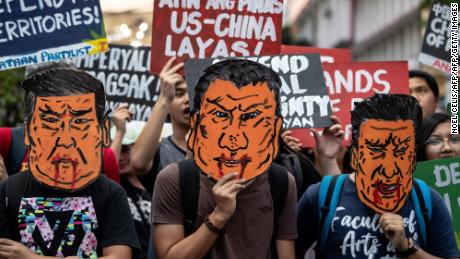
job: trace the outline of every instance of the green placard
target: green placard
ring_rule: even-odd
[[[453,157],[455,158],[441,159],[417,163],[416,169],[414,173],[414,177],[423,180],[431,187],[437,191],[443,198],[452,217],[457,246],[460,250],[460,157]]]

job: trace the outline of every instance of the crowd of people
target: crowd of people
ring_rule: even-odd
[[[450,117],[438,108],[439,89],[435,78],[425,71],[413,70],[409,73],[409,95],[376,95],[361,102],[352,111],[352,143],[350,147],[341,146],[344,133],[338,117],[331,116],[332,125],[319,133],[312,131],[317,146],[307,151],[289,130],[282,129],[279,96],[281,82],[277,74],[265,66],[247,60],[227,60],[212,65],[203,72],[195,87],[194,100],[189,100],[186,82],[179,72],[185,66],[172,58],[165,64],[160,76],[160,93],[147,122],[132,121],[133,113],[123,103],[110,113],[106,111],[104,88],[101,82],[86,73],[63,64],[49,64],[31,68],[20,86],[24,90],[26,115],[23,128],[0,128],[0,258],[101,258],[114,259],[139,258],[460,258],[449,213],[440,195],[412,177],[417,162],[460,156],[460,135],[450,134]],[[161,139],[161,132],[169,116],[173,135]]]

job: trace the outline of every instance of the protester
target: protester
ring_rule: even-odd
[[[302,152],[300,141],[299,139],[292,136],[292,132],[289,130],[284,130],[281,136],[282,140],[282,144],[280,149],[280,153],[276,159],[275,162],[284,166],[295,176],[298,198],[300,198],[310,185],[314,184],[320,181],[323,176],[340,174],[342,171],[340,168],[339,158],[340,152],[343,148],[341,144],[343,140],[344,133],[338,117],[333,115],[331,119],[333,123],[332,127],[324,128],[320,135],[317,131],[311,130],[311,131],[315,139],[316,147],[316,161],[312,161],[306,156]],[[298,169],[302,172],[297,173]]]
[[[175,64],[176,58],[171,58],[165,65],[159,76],[160,78],[160,94],[146,125],[140,135],[133,148],[131,161],[133,171],[138,175],[147,175],[141,178],[141,180],[148,191],[152,192],[156,175],[167,165],[184,159],[186,154],[186,141],[185,137],[190,128],[189,120],[190,116],[189,102],[187,92],[186,80],[177,72],[183,68],[183,63]],[[160,135],[168,114],[171,120],[172,126],[172,135],[164,139],[160,142]]]
[[[188,147],[192,149],[198,166],[203,173],[198,174],[199,183],[196,226],[189,235],[185,235],[184,220],[185,212],[182,208],[179,168],[177,164],[171,164],[160,172],[154,189],[153,202],[154,242],[158,258],[201,258],[207,255],[211,258],[270,258],[272,235],[276,243],[278,258],[294,258],[294,240],[296,236],[295,219],[296,190],[293,176],[285,172],[287,192],[283,198],[284,204],[274,219],[274,207],[270,191],[269,174],[265,173],[278,150],[278,137],[282,124],[278,99],[279,95],[280,80],[276,73],[264,66],[254,62],[245,60],[226,60],[208,67],[204,72],[195,89],[194,109],[192,121],[193,128],[188,140]],[[252,181],[244,182],[249,175],[253,175]],[[185,174],[193,173],[193,168],[188,168]],[[205,175],[220,178],[217,182]],[[220,156],[220,162],[214,160],[214,156]],[[238,175],[245,177],[237,179]]]
[[[24,144],[24,128],[22,127],[6,128],[0,128],[0,156],[2,156],[4,160],[6,169],[9,175],[28,170],[28,155],[26,147]],[[104,148],[103,152],[104,174],[111,179],[119,183],[119,176],[117,160],[111,148]],[[26,67],[24,75],[26,79],[37,73],[45,71],[49,69],[60,68],[77,69],[73,63],[69,63],[62,60],[58,62],[53,62],[30,65]]]
[[[102,83],[85,72],[71,69],[55,68],[38,73],[20,83],[25,92],[25,144],[28,148],[28,171],[15,174],[0,184],[0,258],[46,258],[64,257],[73,258],[101,258],[122,259],[131,258],[132,248],[138,248],[135,230],[131,219],[127,200],[122,188],[101,173],[103,147],[107,147],[110,142],[108,131],[109,123],[105,109],[105,93]]]
[[[113,141],[111,146],[113,150],[119,150],[120,182],[126,193],[132,217],[136,230],[137,235],[141,248],[140,253],[133,255],[133,259],[146,259],[149,246],[150,232],[151,197],[132,170],[130,163],[130,154],[135,142],[146,123],[139,121],[133,121],[127,122],[131,119],[132,115],[128,110],[126,105],[121,105],[112,113],[112,121],[116,122],[111,131],[111,137]]]
[[[422,109],[423,115],[423,119],[427,119],[436,111],[439,94],[439,88],[435,78],[427,72],[419,70],[409,70],[409,94],[416,98],[420,105]]]
[[[356,171],[348,176],[332,178],[310,187],[298,203],[297,222],[299,237],[296,248],[297,257],[301,259],[316,240],[316,258],[394,258],[395,256],[407,258],[431,258],[435,256],[443,258],[458,258],[460,254],[457,249],[451,220],[447,209],[440,195],[433,190],[425,187],[431,198],[431,204],[425,205],[431,208],[431,220],[422,222],[421,209],[416,210],[413,198],[409,198],[413,184],[418,188],[422,185],[412,180],[412,174],[415,168],[415,133],[420,127],[422,112],[415,98],[403,95],[377,95],[357,104],[352,113],[352,138],[353,166]],[[335,189],[333,184],[338,184],[341,178],[343,185]],[[325,203],[321,198],[329,199],[329,203]]]
[[[451,119],[449,115],[440,113],[434,113],[431,117],[425,120],[421,129],[421,140],[417,154],[418,156],[418,161],[422,161],[454,157],[460,156],[460,135],[456,134],[451,134]]]

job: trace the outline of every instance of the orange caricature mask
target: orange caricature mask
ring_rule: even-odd
[[[36,97],[33,113],[26,131],[25,141],[29,149],[29,167],[32,174],[39,182],[51,187],[63,190],[77,190],[83,188],[97,178],[101,169],[102,147],[108,144],[108,138],[104,137],[105,128],[99,125],[96,113],[94,93],[69,96],[62,96]]]
[[[260,82],[255,85],[250,84],[237,88],[232,82],[216,79],[211,83],[202,97],[200,111],[191,118],[192,130],[188,140],[188,146],[193,152],[196,165],[206,174],[217,180],[228,173],[237,172],[240,178],[251,179],[265,172],[269,167],[279,148],[278,137],[282,124],[282,118],[275,115],[276,103],[275,95],[269,88],[266,82]]]
[[[387,121],[383,120],[369,119],[361,124],[359,132],[358,146],[353,149],[353,166],[356,171],[356,185],[359,198],[363,203],[378,213],[395,212],[400,210],[409,196],[412,188],[412,174],[415,168],[416,163],[415,154],[415,133],[412,120]]]

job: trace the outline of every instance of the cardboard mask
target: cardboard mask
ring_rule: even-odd
[[[246,85],[239,88],[229,81],[217,79],[211,83],[201,99],[201,104],[198,113],[193,115],[191,119],[192,130],[188,140],[188,146],[193,152],[196,165],[206,174],[217,180],[229,173],[238,172],[240,178],[251,179],[263,173],[268,169],[277,153],[279,147],[278,138],[282,123],[282,118],[275,115],[276,103],[275,95],[266,82],[260,82],[255,85]]]
[[[415,132],[412,120],[407,120],[387,121],[383,120],[369,119],[361,124],[359,132],[358,146],[353,148],[353,156],[352,160],[356,173],[356,185],[359,198],[363,203],[378,213],[392,212],[396,212],[400,210],[409,196],[412,188],[412,175],[416,165],[415,150]]]
[[[96,179],[100,173],[102,161],[102,147],[109,142],[104,134],[109,125],[101,126],[96,115],[95,98],[94,93],[70,96],[62,96],[36,97],[34,108],[31,119],[25,129],[25,142],[29,149],[29,169],[36,180],[45,185],[53,188],[70,191],[80,189],[86,186]]]

